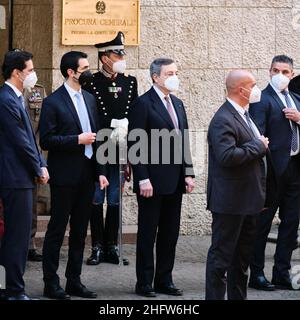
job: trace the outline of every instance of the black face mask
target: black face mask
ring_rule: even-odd
[[[82,86],[84,86],[89,83],[92,82],[93,78],[93,75],[90,70],[87,70],[83,72],[77,72],[80,73],[80,77],[78,79],[76,78],[74,79],[78,80],[79,84]]]

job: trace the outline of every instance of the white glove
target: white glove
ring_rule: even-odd
[[[127,130],[121,127],[118,127],[113,130],[110,137],[113,142],[113,143],[118,144],[124,144],[126,141],[127,134]]]
[[[118,144],[118,143],[121,144],[126,142],[126,138],[128,133],[128,119],[126,118],[118,120],[116,119],[112,119],[111,123],[111,127],[115,129],[112,132],[110,137],[113,142],[113,143]]]

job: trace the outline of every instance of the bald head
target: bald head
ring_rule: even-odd
[[[226,80],[226,86],[228,94],[228,98],[229,98],[239,104],[241,106],[246,108],[249,103],[250,99],[250,95],[252,91],[256,84],[256,81],[253,75],[249,71],[245,70],[234,70],[229,73]]]
[[[228,94],[237,93],[240,87],[243,87],[250,83],[256,82],[254,77],[249,71],[245,70],[234,70],[229,73],[226,80],[226,86]]]

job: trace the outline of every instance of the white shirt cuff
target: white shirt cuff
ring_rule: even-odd
[[[145,184],[151,181],[149,180],[151,179],[143,179],[145,180],[140,180],[139,183],[139,185]]]

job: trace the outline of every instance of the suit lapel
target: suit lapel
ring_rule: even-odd
[[[226,104],[226,105],[230,112],[234,115],[235,119],[239,122],[246,131],[251,138],[253,138],[253,134],[250,128],[249,127],[242,118],[240,114],[237,111],[231,104],[231,103],[227,101]]]
[[[153,105],[154,109],[156,110],[169,126],[170,128],[174,129],[174,126],[171,118],[165,106],[153,88],[152,87],[150,92],[152,100],[154,102]]]
[[[13,89],[7,85],[5,83],[5,87],[9,90],[8,91],[12,97],[16,102],[19,107],[20,111],[23,115],[25,120],[28,127],[31,128],[31,131],[34,132],[32,127],[29,115],[25,107],[25,110],[20,100],[17,96]]]
[[[274,90],[270,84],[269,84],[267,88],[268,91],[271,96],[276,100],[277,104],[281,111],[285,108],[286,108],[282,101],[281,100],[278,95]],[[294,102],[298,111],[300,111],[300,102],[296,97],[290,90],[289,93],[289,94],[292,99]]]
[[[182,103],[178,100],[172,95],[170,95],[172,102],[173,105],[176,113],[177,114],[178,122],[179,129],[182,130],[184,129],[182,113],[182,109],[183,107]]]
[[[281,111],[285,108],[285,106],[282,101],[279,97],[277,93],[274,90],[270,84],[267,86],[267,90],[268,92],[271,96],[277,103],[276,102],[277,107],[279,107]]]
[[[12,88],[6,84],[4,84],[4,86],[13,99],[15,100],[21,111],[22,110],[24,114],[24,109],[21,103],[19,98],[18,98],[16,94]]]
[[[76,110],[72,100],[64,85],[62,85],[61,88],[61,94],[66,105],[73,117],[79,129],[83,132],[79,118]]]
[[[20,111],[23,115],[23,118],[25,121],[27,128],[26,130],[31,137],[35,145],[37,152],[39,153],[37,144],[35,139],[35,135],[30,118],[25,106],[25,109],[16,94],[12,88],[5,84],[4,85],[7,89],[9,93],[16,102],[19,107]]]

